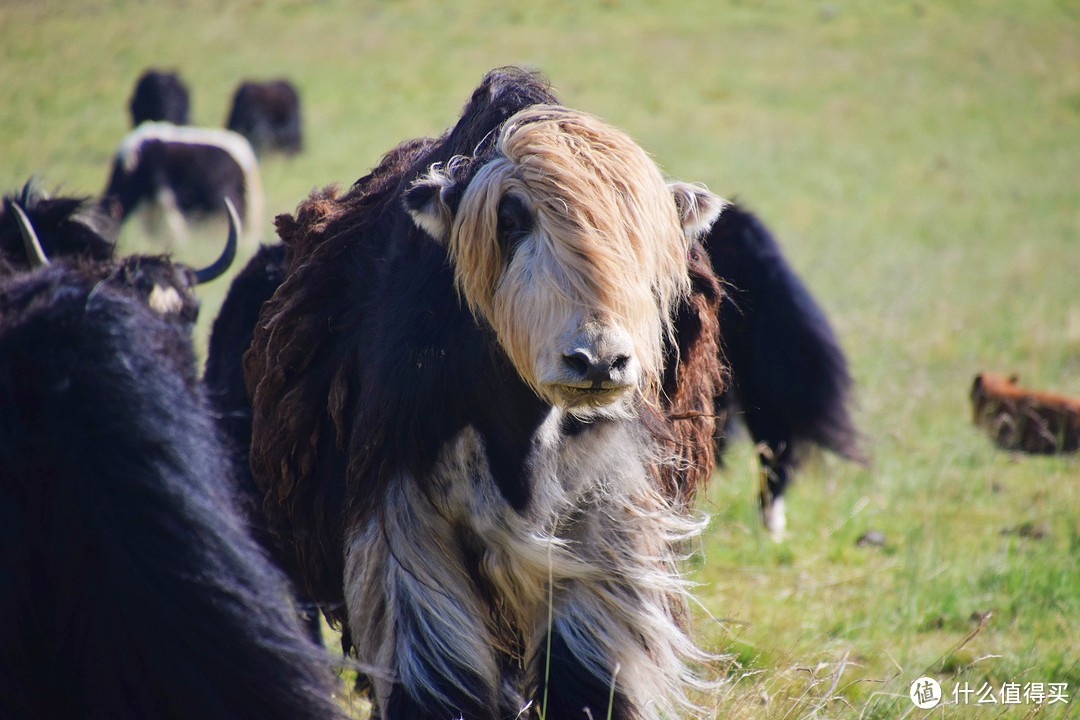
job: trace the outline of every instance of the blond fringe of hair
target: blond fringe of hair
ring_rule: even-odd
[[[647,388],[654,389],[659,381],[664,336],[671,333],[670,320],[675,303],[688,291],[687,244],[675,203],[657,165],[628,135],[589,114],[557,106],[538,105],[511,117],[497,139],[498,156],[481,168],[464,193],[450,233],[449,252],[454,261],[457,287],[471,310],[491,324],[524,380],[543,396],[534,367],[541,343],[550,343],[576,313],[605,313],[599,320],[619,325],[630,333]],[[499,202],[508,192],[520,196],[531,208],[536,219],[530,253],[516,253],[508,266],[496,235]]]

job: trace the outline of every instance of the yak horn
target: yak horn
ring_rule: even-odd
[[[11,206],[15,212],[27,254],[28,261],[32,269],[49,265],[50,263],[42,247],[34,229],[29,219],[18,203],[12,201]]]
[[[230,199],[226,197],[225,202],[229,218],[229,231],[225,249],[217,260],[209,266],[203,269],[195,271],[196,284],[202,284],[217,278],[228,270],[235,258],[237,249],[237,241],[240,233],[241,223],[234,205]]]

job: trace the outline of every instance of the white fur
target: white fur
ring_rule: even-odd
[[[434,491],[425,496],[407,474],[394,480],[382,511],[348,540],[345,582],[352,634],[362,661],[389,669],[408,685],[429,691],[457,675],[452,660],[459,659],[483,677],[486,690],[485,704],[516,697],[499,675],[498,649],[509,627],[526,642],[527,694],[539,696],[544,673],[539,665],[549,624],[548,596],[553,582],[553,622],[575,654],[600,678],[610,662],[619,665],[618,686],[648,719],[694,710],[685,692],[699,684],[687,664],[707,659],[677,623],[687,599],[687,586],[677,573],[674,546],[701,529],[702,523],[675,512],[653,489],[646,468],[653,459],[633,423],[605,423],[569,439],[558,434],[563,412],[554,409],[536,436],[526,469],[534,498],[524,513],[515,512],[502,496],[487,466],[482,438],[469,429],[446,447],[434,471]],[[463,529],[482,549],[481,573],[486,584],[496,590],[499,607],[486,607],[466,567],[460,542]],[[394,634],[395,620],[406,606],[426,620],[421,632],[439,640],[436,656],[418,655],[420,648],[434,645]],[[385,698],[391,689],[388,681],[376,680],[377,697]]]

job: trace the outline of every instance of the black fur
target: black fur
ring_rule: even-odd
[[[722,352],[730,371],[730,381],[718,404],[719,413],[744,421],[755,443],[764,444],[760,457],[767,482],[763,502],[781,497],[802,455],[814,444],[850,459],[864,460],[857,446],[857,435],[849,410],[852,382],[843,350],[820,306],[787,262],[777,241],[756,216],[735,204],[725,209],[713,226],[705,244],[715,271],[727,288],[719,311]],[[722,448],[724,428],[718,424],[718,442]]]
[[[549,651],[545,645],[545,653],[539,658],[540,667],[547,667],[546,685],[538,692],[537,708],[546,720],[596,720],[609,717],[630,720],[638,716],[623,693],[616,691],[612,693],[614,677],[598,678],[587,671],[572,653],[560,632],[551,632]]]
[[[302,145],[302,132],[299,93],[293,84],[286,80],[280,79],[266,82],[244,81],[236,90],[226,127],[245,136],[257,152],[268,150],[279,150],[289,153],[300,152]]]
[[[230,502],[229,463],[200,394],[187,381],[192,359],[188,337],[124,290],[95,282],[60,264],[0,282],[0,618],[0,715],[7,717],[132,718],[334,718],[341,714],[330,695],[334,682],[320,651],[301,637],[289,602],[286,582],[246,533]],[[172,348],[187,343],[188,355],[179,359]]]
[[[203,384],[214,415],[214,419],[230,455],[236,478],[236,498],[240,512],[251,534],[282,564],[280,544],[268,530],[262,510],[262,496],[251,475],[249,460],[252,427],[251,408],[242,373],[242,357],[249,347],[262,303],[269,299],[285,277],[285,246],[280,244],[262,246],[240,273],[234,278],[211,331],[203,377]],[[306,598],[299,598],[299,610],[309,635],[316,642],[322,643],[320,613]]]
[[[129,105],[133,127],[145,121],[163,121],[178,125],[186,125],[189,121],[189,91],[177,73],[148,69],[139,77]]]
[[[29,269],[30,264],[12,204],[17,203],[31,221],[46,256],[52,259],[63,257],[99,261],[112,259],[119,231],[118,219],[110,214],[105,203],[90,197],[48,197],[34,187],[33,181],[28,181],[19,192],[4,196],[0,209],[0,277]]]

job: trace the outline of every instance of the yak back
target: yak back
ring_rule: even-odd
[[[19,621],[0,623],[0,695],[17,716],[50,717],[269,718],[338,717],[332,698],[332,678],[318,649],[302,642],[287,598],[285,581],[243,531],[229,504],[228,464],[198,391],[174,364],[176,344],[191,343],[185,334],[121,290],[77,275],[60,263],[0,282],[0,611]]]
[[[787,262],[777,241],[756,216],[738,205],[731,205],[721,214],[705,241],[710,258],[726,290],[719,314],[723,356],[731,369],[729,390],[718,405],[721,412],[729,412],[733,395],[755,440],[774,444],[790,443],[789,451],[798,453],[809,442],[856,461],[863,460],[856,431],[848,410],[852,386],[845,355],[824,313],[808,289]]]
[[[344,621],[342,582],[347,528],[374,510],[393,472],[421,473],[434,461],[440,447],[468,422],[491,434],[493,471],[505,464],[507,478],[528,449],[505,439],[525,437],[544,411],[490,337],[459,304],[445,250],[416,228],[402,205],[403,192],[432,164],[490,149],[500,124],[531,104],[558,102],[540,76],[510,67],[489,72],[468,102],[458,123],[438,140],[423,138],[402,143],[342,196],[333,187],[314,193],[292,215],[280,215],[275,222],[286,247],[287,278],[263,308],[243,369],[253,410],[252,473],[263,494],[267,523],[292,553],[287,569],[306,594],[322,606],[332,620]],[[527,503],[521,487],[503,489],[514,504]],[[500,388],[497,402],[489,403],[494,387]]]

